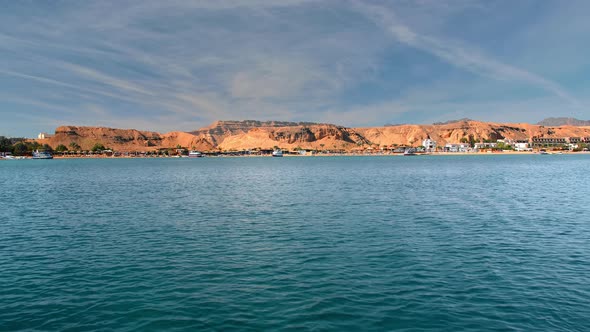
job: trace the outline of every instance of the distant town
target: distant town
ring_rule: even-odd
[[[283,152],[288,155],[298,155],[302,156],[317,155],[366,155],[403,154],[410,150],[418,154],[444,154],[487,153],[516,152],[541,152],[545,151],[560,152],[588,152],[590,145],[590,137],[572,137],[550,138],[539,137],[528,140],[499,139],[494,142],[485,142],[471,143],[467,142],[449,143],[439,146],[435,140],[427,138],[418,146],[406,146],[394,144],[389,146],[365,146],[349,150],[337,149],[305,149],[297,148]],[[0,137],[1,142],[0,149],[0,157],[21,156],[31,156],[36,151],[44,151],[49,152],[58,157],[177,157],[188,156],[193,150],[179,146],[175,148],[162,149],[154,151],[116,151],[99,143],[94,146],[89,150],[83,150],[75,143],[70,144],[69,148],[59,144],[55,149],[47,144],[40,144],[35,141],[25,141],[17,140],[13,145],[10,138]],[[252,149],[225,151],[203,151],[201,156],[269,156],[280,147],[276,146],[272,149]],[[39,133],[39,139],[45,139],[51,137],[46,133]]]
[[[431,125],[402,125],[361,128],[351,128],[330,124],[319,124],[306,122],[248,121],[218,121],[207,127],[191,132],[172,132],[163,134],[132,129],[66,126],[58,127],[53,135],[42,131],[36,138],[10,138],[0,136],[0,155],[3,159],[39,157],[124,157],[240,156],[270,156],[280,150],[282,155],[302,156],[319,155],[387,155],[501,153],[562,153],[587,152],[590,145],[590,128],[585,126],[573,126],[568,124],[554,127],[541,125],[488,123],[465,119]]]

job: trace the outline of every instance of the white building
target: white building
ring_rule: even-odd
[[[470,145],[467,143],[450,143],[445,145],[444,150],[446,152],[469,152],[471,149]]]
[[[43,132],[38,134],[38,139],[44,139],[52,137],[53,136],[47,133]]]
[[[513,143],[513,148],[514,146],[515,151],[528,151],[533,149],[529,148],[529,143],[519,142],[515,142],[517,143]]]
[[[476,143],[474,144],[474,148],[475,150],[484,149],[488,149],[495,148],[497,147],[497,143],[489,142],[491,143]]]
[[[436,142],[429,137],[423,141],[422,144],[427,152],[431,152],[435,150],[436,148]]]

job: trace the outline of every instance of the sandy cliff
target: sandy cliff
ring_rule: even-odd
[[[370,141],[375,144],[384,145],[398,144],[399,145],[421,145],[421,142],[428,137],[436,141],[438,145],[460,142],[463,138],[474,141],[489,140],[495,140],[504,138],[515,139],[526,139],[533,136],[536,131],[530,129],[529,125],[487,123],[470,120],[438,125],[402,125],[382,127],[364,128],[356,129]]]
[[[343,149],[347,150],[374,145],[386,146],[397,145],[408,145],[419,146],[425,138],[430,137],[440,145],[459,142],[463,139],[477,141],[503,139],[529,139],[533,137],[590,137],[590,127],[574,126],[551,127],[522,123],[496,123],[482,122],[465,119],[456,122],[433,125],[405,125],[359,128],[349,128],[332,124],[323,124],[302,122],[256,121],[218,121],[207,127],[191,132],[173,132],[162,134],[156,132],[96,127],[64,126],[57,128],[54,136],[39,142],[55,147],[60,144],[69,147],[71,142],[78,144],[82,150],[90,150],[94,144],[99,143],[119,151],[147,151],[180,146],[190,149],[205,151],[225,150],[268,149],[278,146],[285,149],[301,148],[306,149]]]

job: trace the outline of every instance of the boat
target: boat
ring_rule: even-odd
[[[283,157],[283,153],[282,150],[278,149],[275,149],[272,153],[272,157]]]
[[[203,157],[202,153],[198,151],[192,150],[193,151],[189,151],[189,158],[194,158]]]
[[[416,155],[416,151],[418,151],[414,148],[409,148],[404,151],[404,156],[412,156]]]
[[[540,156],[541,155],[548,155],[548,152],[546,150],[542,149],[539,151]]]
[[[32,159],[53,159],[53,157],[51,153],[47,151],[41,151],[37,150],[33,152],[33,156]]]

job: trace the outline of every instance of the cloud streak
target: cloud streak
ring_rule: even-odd
[[[0,101],[0,114],[8,121],[0,124],[0,131],[28,130],[29,123],[12,120],[10,108],[16,104],[20,112],[52,114],[71,123],[132,126],[133,118],[145,129],[164,131],[173,129],[190,131],[218,119],[300,120],[342,123],[348,125],[377,125],[403,118],[424,119],[412,114],[435,113],[439,109],[446,114],[451,106],[468,105],[488,109],[496,97],[528,110],[539,104],[525,101],[546,97],[563,104],[563,113],[579,108],[585,94],[564,83],[559,72],[555,76],[527,67],[502,62],[492,49],[486,54],[478,42],[462,43],[466,39],[452,33],[469,25],[474,15],[493,6],[478,0],[361,1],[313,0],[161,1],[107,0],[98,2],[57,2],[50,5],[32,2],[9,2],[0,14],[0,50],[3,55],[0,65],[0,89],[6,98]],[[542,53],[532,49],[522,53],[537,57]],[[435,89],[438,93],[435,101],[426,100]],[[47,127],[29,129],[35,131],[52,131]],[[584,16],[577,25],[588,26]],[[528,12],[514,14],[524,19]]]
[[[581,103],[557,83],[543,77],[519,68],[503,63],[481,53],[474,49],[451,40],[443,40],[417,33],[398,19],[393,10],[381,6],[365,4],[355,0],[352,6],[386,31],[399,42],[431,54],[457,67],[462,68],[476,74],[500,80],[517,80],[534,85],[554,94],[574,106],[579,107]]]

